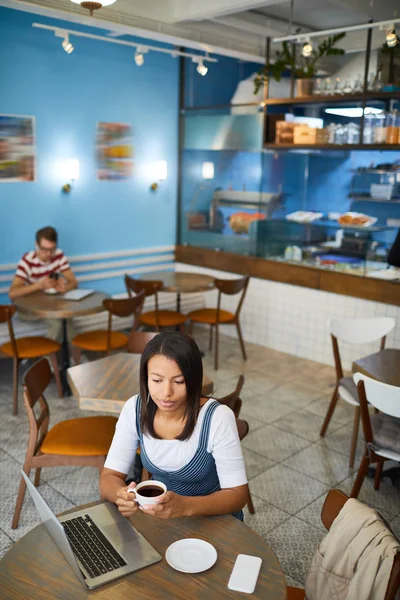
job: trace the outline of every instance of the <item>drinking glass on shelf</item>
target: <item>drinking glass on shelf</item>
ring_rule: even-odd
[[[340,77],[336,77],[334,86],[333,91],[333,95],[340,95],[341,93],[341,81]]]
[[[347,127],[348,131],[348,135],[347,142],[349,144],[359,144],[360,140],[360,129],[359,125],[353,122],[350,122]]]
[[[313,94],[316,95],[323,95],[325,91],[324,88],[324,82],[321,78],[317,78],[315,81],[313,90]]]
[[[345,130],[344,125],[340,124],[336,126],[334,134],[334,144],[339,145],[346,143],[344,140],[345,140],[345,135],[347,139],[347,133]]]
[[[343,85],[342,90],[342,94],[349,94],[352,92],[352,88],[350,82],[348,78],[346,78]]]
[[[332,82],[331,78],[326,78],[324,82],[324,94],[327,95],[332,95],[333,91],[332,86]]]
[[[353,83],[353,90],[352,88],[353,93],[358,93],[363,91],[363,82],[360,76],[354,78]]]
[[[334,144],[335,142],[335,136],[336,124],[332,123],[330,123],[327,127],[327,129],[329,134],[328,143],[330,144]]]

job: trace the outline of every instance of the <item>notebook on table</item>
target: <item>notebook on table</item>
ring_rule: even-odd
[[[21,471],[42,522],[77,577],[87,588],[92,589],[160,561],[162,557],[131,524],[129,520],[122,516],[115,505],[108,502],[84,509],[79,509],[59,518],[56,517],[33,484],[23,471]]]
[[[94,290],[82,289],[73,289],[63,294],[63,299],[70,300],[80,300],[94,293]]]

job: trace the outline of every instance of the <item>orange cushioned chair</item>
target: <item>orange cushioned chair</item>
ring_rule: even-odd
[[[244,360],[248,359],[247,358],[239,321],[239,316],[243,303],[250,278],[251,277],[247,276],[242,278],[230,280],[215,279],[214,284],[218,291],[217,309],[207,308],[194,311],[188,314],[186,318],[190,320],[190,334],[192,334],[193,327],[193,323],[196,322],[210,325],[210,334],[209,349],[212,350],[213,327],[215,330],[215,344],[214,367],[216,371],[218,367],[219,325],[232,324],[236,326]],[[222,294],[231,295],[239,294],[241,291],[241,297],[234,313],[221,309],[221,298]]]
[[[28,414],[30,433],[27,451],[23,469],[28,477],[32,468],[36,468],[34,484],[39,486],[41,468],[49,466],[92,466],[97,468],[101,471],[114,434],[117,418],[109,416],[99,416],[79,418],[63,421],[48,430],[50,417],[48,404],[43,394],[53,377],[47,360],[41,359],[30,368],[24,378],[24,403]],[[25,480],[21,478],[12,525],[13,529],[17,528],[26,489]],[[41,410],[33,410],[38,401]]]
[[[127,317],[133,315],[133,322],[132,331],[138,326],[140,313],[142,309],[145,297],[144,292],[132,298],[118,299],[112,299],[108,298],[103,301],[103,306],[108,312],[108,325],[107,330],[97,330],[85,332],[74,337],[71,343],[73,347],[73,353],[76,364],[80,364],[81,354],[82,350],[98,352],[108,355],[110,351],[126,347],[128,344],[128,336],[121,332],[112,330],[112,316],[123,317]]]
[[[162,281],[149,281],[134,279],[125,274],[125,283],[127,291],[130,296],[144,292],[146,297],[155,296],[155,310],[146,312],[140,315],[140,323],[147,326],[154,327],[158,333],[163,327],[178,327],[182,330],[187,317],[183,314],[179,312],[170,310],[160,310],[158,302],[158,292],[163,291],[164,285]]]
[[[60,397],[63,397],[62,389],[58,367],[56,353],[60,350],[61,346],[58,342],[42,336],[34,336],[24,337],[16,339],[14,333],[12,318],[16,311],[15,306],[9,305],[0,305],[0,323],[7,322],[9,331],[10,341],[0,346],[0,351],[9,357],[13,357],[13,415],[18,414],[18,373],[21,360],[26,359],[36,359],[44,356],[48,356],[52,363],[57,387]]]

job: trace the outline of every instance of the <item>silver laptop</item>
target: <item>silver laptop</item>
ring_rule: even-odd
[[[80,300],[94,293],[94,290],[82,289],[73,289],[62,295],[63,299],[70,300]]]
[[[160,561],[162,557],[131,524],[129,520],[122,516],[115,505],[108,502],[82,510],[77,510],[59,518],[56,517],[28,477],[21,471],[42,522],[78,578],[87,588],[92,589]]]

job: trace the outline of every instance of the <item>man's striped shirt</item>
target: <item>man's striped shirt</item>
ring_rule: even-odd
[[[20,260],[16,271],[16,275],[25,281],[30,284],[34,283],[43,278],[48,276],[52,273],[59,273],[70,269],[69,263],[62,250],[57,249],[48,262],[42,262],[38,257],[36,251],[31,251],[25,254]]]

